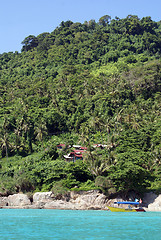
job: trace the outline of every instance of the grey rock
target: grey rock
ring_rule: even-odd
[[[33,204],[40,204],[41,203],[45,204],[45,203],[53,200],[52,195],[53,195],[52,192],[36,192],[33,196]]]
[[[48,209],[60,209],[83,210],[87,210],[91,209],[96,210],[106,210],[108,205],[113,205],[113,202],[119,200],[117,199],[108,199],[105,195],[101,193],[97,190],[92,190],[90,191],[83,191],[77,192],[73,191],[68,194],[68,198],[65,198],[63,195],[61,199],[56,199],[56,197],[51,193],[53,192],[38,192],[33,195],[33,200],[32,204],[31,202],[27,196],[28,195],[22,194],[18,194],[10,195],[7,197],[0,197],[0,208],[25,208],[39,209],[43,208]],[[161,195],[157,196],[156,194],[152,193],[147,193],[144,195],[143,202],[143,206],[147,208],[145,209],[148,211],[161,211]]]
[[[107,204],[106,196],[102,194],[99,193],[99,191],[93,190],[91,191],[86,191],[74,192],[70,192],[70,197],[69,201],[61,200],[53,201],[49,202],[44,205],[44,208],[49,208],[66,209],[78,210],[97,209],[106,209],[106,202]]]
[[[8,197],[0,197],[0,207],[8,206]]]
[[[26,205],[31,205],[31,203],[28,197],[26,196],[28,195],[22,194],[16,194],[12,195],[9,195],[8,198],[8,206],[13,206],[17,207],[15,206],[21,207],[28,206]]]
[[[161,211],[161,194],[155,198],[153,202],[151,202],[148,206],[147,211]]]

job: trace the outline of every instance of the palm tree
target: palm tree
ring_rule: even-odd
[[[89,126],[93,128],[95,132],[96,131],[101,131],[101,130],[104,126],[103,120],[97,116],[94,116],[90,118],[89,122]]]
[[[107,133],[110,134],[113,127],[113,123],[111,121],[109,117],[107,120],[106,118],[105,127],[107,129]]]
[[[107,162],[109,166],[115,165],[117,162],[116,156],[114,152],[110,150],[109,149],[107,156]]]
[[[14,146],[16,150],[17,151],[20,145],[21,141],[21,132],[19,127],[18,127],[14,129],[15,137],[15,146]]]
[[[7,160],[8,162],[8,148],[10,147],[10,143],[9,142],[7,133],[6,133],[0,138],[0,142],[2,151],[6,150],[5,151]]]
[[[97,176],[101,176],[108,168],[106,162],[102,161],[99,159],[95,159],[95,161],[89,162],[88,160],[89,165],[89,169],[93,175],[97,177]]]
[[[90,171],[95,177],[98,176],[102,175],[109,167],[107,163],[107,161],[103,160],[100,155],[95,152],[89,151],[88,151],[84,154],[83,161],[86,162]]]
[[[124,118],[124,122],[130,124],[131,122],[131,117],[132,117],[130,112],[129,111],[125,114]]]
[[[137,117],[138,116],[134,115],[133,114],[131,123],[132,129],[137,130],[140,128],[140,125],[137,119]]]
[[[2,151],[6,150],[5,151],[7,160],[8,160],[8,148],[12,145],[9,143],[8,134],[8,130],[9,122],[6,116],[5,115],[3,123],[0,130],[0,142]]]
[[[36,125],[38,126],[35,127],[35,131],[34,132],[36,135],[36,139],[40,142],[42,142],[43,138],[47,135],[47,130],[46,123],[44,122],[42,122]]]
[[[31,119],[32,118],[28,117],[25,113],[21,121],[22,136],[25,140],[26,141],[27,141],[29,148],[30,152],[32,152],[33,151],[32,146],[33,129],[33,122],[32,124]]]
[[[85,123],[83,123],[80,128],[80,139],[83,143],[84,144],[88,146],[90,146],[90,130],[89,126]]]
[[[109,141],[109,148],[115,148],[117,145],[116,141],[117,139],[118,134],[114,133],[110,136]]]

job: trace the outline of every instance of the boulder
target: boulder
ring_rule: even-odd
[[[107,197],[103,194],[98,191],[100,190],[92,190],[88,191],[83,191],[75,193],[73,192],[71,193],[71,197],[70,202],[74,205],[76,209],[107,209],[106,204],[107,206]]]
[[[52,192],[36,192],[33,196],[33,204],[39,204],[43,203],[44,204],[53,200],[52,196],[53,198],[53,196]]]
[[[19,207],[24,207],[30,205],[31,205],[31,203],[28,197],[26,196],[28,195],[22,194],[15,194],[13,195],[9,195],[8,198],[8,206]]]

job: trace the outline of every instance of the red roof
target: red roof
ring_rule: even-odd
[[[62,146],[63,147],[64,146],[65,148],[65,144],[58,144],[57,147]]]
[[[84,150],[74,150],[74,153],[84,153]]]
[[[87,147],[80,147],[81,150],[87,150]]]

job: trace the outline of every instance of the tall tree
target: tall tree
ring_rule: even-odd
[[[104,27],[108,24],[110,23],[111,17],[112,16],[106,15],[102,16],[99,20],[99,25],[102,25]]]
[[[37,38],[33,35],[29,35],[29,36],[25,38],[22,42],[23,48],[22,46],[22,51],[28,51],[32,49],[33,48],[38,46],[38,42]]]
[[[46,123],[44,122],[39,122],[41,123],[37,123],[35,127],[35,132],[34,132],[36,135],[36,139],[41,143],[42,143],[44,138],[47,134],[47,130]]]

